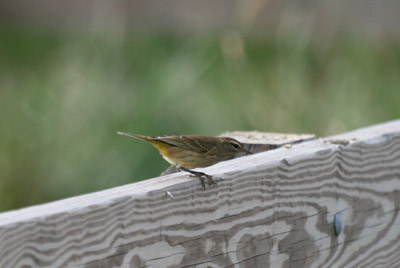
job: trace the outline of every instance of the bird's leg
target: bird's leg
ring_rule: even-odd
[[[205,181],[207,178],[208,184],[208,185],[212,186],[210,185],[216,186],[217,184],[213,179],[213,177],[212,176],[205,173],[191,170],[186,168],[180,167],[179,169],[183,171],[185,171],[192,174],[193,177],[195,177],[199,178],[204,189],[205,189]]]

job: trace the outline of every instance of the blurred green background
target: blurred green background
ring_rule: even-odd
[[[117,135],[117,130],[150,135],[177,134],[203,134],[214,135],[233,130],[255,130],[268,132],[311,133],[324,136],[338,133],[400,117],[400,46],[397,38],[389,38],[347,29],[346,25],[335,26],[329,37],[320,33],[315,25],[291,20],[291,14],[280,17],[271,24],[239,22],[229,25],[212,22],[206,27],[189,25],[183,30],[178,27],[184,20],[172,25],[163,25],[163,21],[153,23],[129,21],[121,28],[102,27],[111,24],[107,16],[102,16],[100,26],[77,21],[72,27],[56,21],[51,27],[47,22],[33,23],[19,20],[22,16],[12,4],[6,6],[10,12],[1,19],[0,35],[0,211],[8,210],[104,189],[157,176],[169,166],[149,144]],[[252,22],[264,14],[258,13]],[[125,27],[130,24],[140,25],[137,27]]]

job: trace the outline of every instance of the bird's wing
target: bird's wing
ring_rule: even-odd
[[[206,136],[187,136],[181,135],[183,136],[167,136],[159,137],[155,138],[157,139],[164,142],[174,146],[200,153],[206,153],[213,149],[215,145],[214,137]],[[201,138],[201,142],[199,142],[199,138]]]

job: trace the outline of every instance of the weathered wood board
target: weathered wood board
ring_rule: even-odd
[[[0,214],[0,268],[35,267],[252,267],[400,267],[400,119],[326,139],[316,140],[227,161],[201,170],[224,179],[217,186],[203,190],[198,180],[183,173],[177,173],[103,191]],[[336,238],[333,227],[334,214],[340,215],[343,225],[342,233]]]

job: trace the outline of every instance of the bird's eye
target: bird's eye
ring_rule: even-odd
[[[239,149],[239,145],[235,143],[232,144],[235,149]]]

